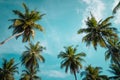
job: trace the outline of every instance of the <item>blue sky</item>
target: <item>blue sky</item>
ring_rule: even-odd
[[[45,57],[46,61],[45,63],[40,63],[40,72],[39,74],[42,78],[42,80],[73,80],[74,78],[75,77],[69,74],[70,73],[66,74],[64,73],[64,69],[60,69],[60,62],[61,60],[57,58],[57,54],[58,55],[60,51],[64,50],[63,46],[75,45],[79,45],[78,50],[80,52],[84,52],[88,55],[85,57],[86,63],[82,63],[84,67],[91,63],[93,66],[99,66],[104,68],[103,74],[111,75],[107,72],[109,65],[109,61],[106,62],[104,59],[104,53],[106,49],[104,49],[98,46],[99,47],[97,51],[94,50],[92,46],[86,47],[85,43],[82,42],[82,38],[85,34],[79,35],[78,36],[77,32],[80,28],[84,28],[86,27],[85,22],[86,18],[91,15],[90,14],[90,10],[93,14],[97,19],[97,20],[104,19],[109,16],[112,15],[112,11],[113,7],[117,4],[119,0],[70,0],[0,0],[0,7],[1,11],[0,16],[0,33],[1,31],[0,37],[0,41],[2,41],[8,37],[12,35],[12,30],[8,30],[8,28],[11,23],[12,22],[8,21],[9,19],[16,18],[16,17],[12,12],[12,10],[19,10],[24,11],[22,5],[23,2],[27,4],[27,5],[31,10],[34,9],[46,14],[41,21],[37,22],[40,24],[44,27],[45,31],[46,32],[42,33],[38,31],[36,31],[36,35],[34,40],[33,41],[35,44],[37,41],[41,41],[39,42],[48,49],[43,52],[43,56]],[[26,43],[22,43],[20,38],[17,40],[13,39],[8,42],[2,46],[0,46],[0,66],[2,58],[8,58],[6,59],[15,58],[17,64],[18,63],[20,62],[19,56],[20,57],[22,53],[25,49],[24,46],[28,44]],[[120,18],[120,14],[116,14],[119,17],[115,17],[113,21],[113,26],[117,27],[119,29],[118,27],[120,23],[119,18]],[[20,74],[15,74],[16,80],[18,80]],[[23,70],[22,69],[20,64],[19,67],[19,71]],[[80,80],[80,76],[78,75],[79,76],[79,80]]]

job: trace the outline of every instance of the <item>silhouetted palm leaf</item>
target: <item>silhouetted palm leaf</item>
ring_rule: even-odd
[[[119,2],[115,7],[113,10],[113,14],[115,14],[116,13],[119,8],[120,10],[120,0]]]
[[[120,42],[119,44],[118,40],[111,40],[113,39],[109,40],[108,50],[105,52],[105,60],[111,59],[111,62],[114,63],[119,63],[120,61]]]
[[[107,70],[115,76],[111,76],[110,79],[111,80],[115,79],[113,80],[119,80],[120,78],[120,64],[111,64],[110,66],[110,70]]]

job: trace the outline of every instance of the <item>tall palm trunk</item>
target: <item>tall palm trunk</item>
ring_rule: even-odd
[[[110,45],[109,41],[106,42],[105,40],[107,40],[105,37],[105,39],[101,36],[102,39],[108,49],[109,49],[109,47],[108,42]],[[111,49],[110,50],[111,52]]]
[[[24,31],[22,32],[21,32],[17,34],[15,34],[9,37],[5,40],[1,42],[0,41],[0,46],[1,46],[13,38],[21,35],[25,32]]]
[[[112,44],[108,41],[106,42],[105,40],[107,40],[105,37],[105,39],[102,37],[103,40],[107,48],[109,49],[108,43],[109,44],[111,45]],[[114,63],[117,63],[120,67],[119,58],[118,60],[119,56],[118,58],[115,56],[114,56],[116,60],[116,62]],[[110,51],[112,52],[111,48]],[[112,46],[113,46],[114,45],[112,45]]]
[[[77,76],[75,70],[74,73],[73,72],[75,79],[76,80],[77,80]]]
[[[107,42],[104,40],[108,40],[101,35],[103,34],[100,34],[100,36],[104,43],[107,48],[109,48],[109,47],[107,43],[108,41]]]

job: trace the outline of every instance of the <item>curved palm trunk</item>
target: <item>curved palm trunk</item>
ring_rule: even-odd
[[[77,80],[77,76],[75,70],[74,73],[75,80]]]
[[[104,38],[106,39],[102,38],[104,42],[105,43],[107,48],[109,49],[109,46],[107,45],[111,43],[109,41],[105,42],[107,41],[104,41],[108,39]],[[118,58],[115,56],[114,56],[116,60],[116,62],[114,63],[117,63],[120,67],[120,64]],[[110,50],[112,53],[111,49]],[[108,44],[106,43],[108,42]]]
[[[24,32],[24,31],[17,34],[15,34],[9,37],[5,40],[1,42],[0,41],[0,46],[1,46],[13,38],[17,36],[19,36],[23,34]]]
[[[101,33],[100,36],[107,48],[109,48],[108,44],[107,43],[108,41],[107,42],[104,40],[107,40],[106,38],[104,39],[104,38]]]

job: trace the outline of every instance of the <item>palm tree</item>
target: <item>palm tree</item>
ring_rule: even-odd
[[[88,46],[92,43],[94,48],[95,48],[96,51],[98,43],[101,47],[107,47],[107,40],[111,38],[115,39],[119,38],[118,37],[116,33],[116,30],[118,29],[109,26],[111,26],[111,23],[109,22],[111,18],[112,20],[113,16],[111,16],[102,21],[103,20],[97,21],[93,15],[91,13],[91,17],[92,18],[88,17],[86,22],[87,28],[83,28],[78,31],[78,34],[85,33],[87,34],[82,38],[82,41],[86,42],[87,47]]]
[[[3,63],[1,68],[0,69],[0,80],[14,80],[14,75],[17,71],[18,73],[17,68],[18,68],[17,65],[19,64],[14,64],[14,59],[10,59],[10,61],[8,61],[5,59],[3,59]]]
[[[13,24],[9,26],[9,29],[13,29],[13,35],[7,39],[0,43],[0,45],[2,45],[11,39],[15,37],[16,37],[16,39],[21,36],[23,37],[22,42],[25,42],[30,41],[31,35],[34,39],[35,32],[34,29],[39,29],[37,30],[43,31],[43,27],[39,24],[36,24],[37,21],[41,20],[41,19],[44,14],[42,14],[39,12],[35,10],[30,11],[28,7],[23,3],[23,6],[25,10],[25,13],[20,12],[22,11],[17,10],[13,10],[13,13],[19,17],[15,19],[13,19],[9,20],[13,22]]]
[[[25,70],[23,70],[23,72],[21,76],[20,80],[41,80],[41,78],[40,77],[36,75],[37,71],[35,68],[33,71],[29,69]]]
[[[119,8],[120,10],[120,0],[116,6],[115,6],[113,10],[113,14],[115,14],[116,13]]]
[[[93,67],[90,65],[87,67],[86,67],[85,71],[81,72],[81,76],[84,76],[82,80],[108,80],[108,77],[105,75],[101,75],[99,74],[103,71],[100,70],[103,68],[99,67]]]
[[[81,57],[85,57],[86,55],[86,54],[82,52],[77,54],[76,53],[77,47],[73,48],[73,46],[67,46],[69,47],[65,47],[65,51],[61,51],[59,55],[58,54],[58,58],[59,58],[63,59],[61,63],[61,68],[65,67],[65,71],[67,74],[68,70],[69,67],[71,74],[74,74],[75,80],[77,80],[76,72],[78,72],[81,67],[82,69],[82,65],[81,62],[85,60]]]
[[[111,75],[110,80],[120,80],[120,64],[111,64],[110,67],[111,70],[108,71],[113,74],[115,75],[113,76],[112,77]]]
[[[44,62],[46,60],[44,58],[41,54],[41,53],[45,48],[43,46],[39,45],[39,43],[38,41],[35,45],[31,43],[30,42],[29,47],[25,46],[27,50],[23,52],[22,57],[21,55],[21,60],[22,64],[24,64],[26,68],[33,70],[36,68],[39,68],[39,62],[38,61]]]
[[[105,52],[105,60],[107,60],[111,58],[111,63],[119,63],[120,65],[120,42],[117,40],[111,40],[113,39],[109,40],[108,50]]]

